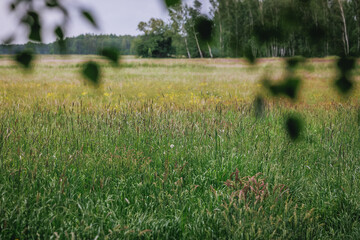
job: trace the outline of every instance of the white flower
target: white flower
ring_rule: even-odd
[[[174,144],[171,144],[170,147],[171,149],[174,148]]]

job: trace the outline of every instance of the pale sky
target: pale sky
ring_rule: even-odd
[[[141,34],[137,30],[137,26],[140,21],[147,21],[151,18],[161,18],[166,21],[168,16],[167,11],[162,0],[75,0],[61,0],[67,6],[83,6],[90,10],[94,13],[101,30],[94,29],[85,21],[78,16],[74,11],[71,15],[71,21],[67,28],[66,36],[76,36],[84,33],[109,34],[126,35],[124,34],[134,35]],[[15,43],[23,43],[26,39],[26,29],[19,28],[17,17],[9,13],[9,3],[12,0],[0,0],[0,42],[9,37],[13,31],[17,33]],[[51,30],[60,20],[58,12],[48,12],[42,22],[44,26],[43,42],[48,42],[55,41]],[[209,6],[208,0],[200,0],[203,4],[205,14]],[[186,3],[190,3],[194,0],[185,0]]]

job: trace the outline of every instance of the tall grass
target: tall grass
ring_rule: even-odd
[[[321,96],[314,96],[314,89],[306,90],[297,105],[285,101],[268,100],[264,118],[255,119],[252,104],[253,95],[264,90],[257,86],[262,74],[246,66],[215,62],[217,67],[200,66],[168,68],[164,65],[145,65],[140,62],[137,68],[129,67],[117,72],[109,68],[104,74],[105,83],[99,91],[84,86],[75,71],[63,70],[55,64],[50,68],[42,65],[31,75],[24,76],[15,69],[1,69],[3,78],[0,83],[0,239],[120,239],[124,238],[189,239],[358,239],[360,235],[360,110],[357,95],[348,101],[338,101],[331,89],[324,84],[323,77],[332,76],[330,68],[315,62],[312,69],[299,70],[299,74],[306,77],[305,85],[320,86]],[[300,113],[305,124],[301,140],[295,143],[290,141],[284,130],[285,116],[295,111]],[[273,63],[273,76],[281,75],[281,62]],[[172,64],[180,64],[175,59]]]

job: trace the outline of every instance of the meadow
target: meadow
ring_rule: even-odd
[[[355,87],[350,96],[340,96],[332,84],[337,75],[334,58],[310,59],[295,71],[303,80],[298,101],[272,97],[262,85],[262,79],[282,80],[286,73],[284,60],[278,59],[260,59],[256,66],[251,66],[241,59],[190,60],[180,59],[139,59],[128,57],[122,59],[120,68],[114,68],[96,56],[38,56],[36,66],[30,71],[24,71],[10,60],[9,55],[0,57],[0,239],[360,239],[360,95],[359,86],[360,67],[354,70]],[[81,63],[88,59],[96,59],[102,66],[103,83],[98,90],[86,84],[80,74]],[[291,141],[284,128],[285,118],[290,114],[297,114],[303,121],[303,130],[298,141]],[[255,116],[253,100],[260,94],[265,97],[265,111],[261,118]]]

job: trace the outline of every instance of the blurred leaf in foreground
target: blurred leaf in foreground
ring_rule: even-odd
[[[115,65],[118,66],[119,64],[119,53],[117,49],[113,48],[105,48],[100,51],[100,55],[103,56],[109,60]]]
[[[85,62],[82,73],[83,75],[93,86],[98,87],[100,84],[100,68],[98,64],[94,62],[90,61],[86,63]]]
[[[289,136],[293,141],[298,140],[301,134],[303,127],[303,123],[301,119],[298,117],[293,115],[287,117],[286,124],[285,123],[286,130]]]
[[[214,26],[214,22],[212,20],[205,16],[200,16],[195,19],[195,30],[198,35],[199,35],[199,39],[203,42],[211,42],[212,38],[213,30]]]
[[[274,96],[284,95],[294,100],[297,98],[299,88],[301,83],[301,79],[296,77],[288,77],[284,82],[280,83],[276,83],[274,84],[269,82],[271,81],[267,80],[263,81],[264,84]]]
[[[292,99],[296,99],[297,97],[298,92],[301,81],[300,78],[295,77],[291,77],[287,79],[284,85],[284,94]]]
[[[29,34],[28,36],[29,40],[40,42],[42,41],[41,34],[41,26],[39,16],[40,15],[36,12],[32,11],[28,11],[22,21],[24,24],[28,25],[29,29]]]
[[[256,24],[254,27],[254,36],[258,43],[259,44],[261,45],[269,43],[275,39],[281,40],[284,39],[284,30],[283,32],[280,25],[279,28],[277,28],[273,26],[268,23],[267,23],[264,25],[260,24]]]
[[[64,32],[61,26],[58,26],[56,27],[54,32],[57,37],[61,40],[65,39],[64,38]]]
[[[258,118],[259,118],[263,117],[265,110],[265,104],[264,100],[262,96],[257,96],[254,101],[253,104],[255,113],[255,117]]]
[[[61,54],[65,54],[67,49],[66,46],[66,44],[64,38],[65,37],[63,29],[61,26],[57,26],[54,31],[54,34],[57,36],[58,40],[56,41],[58,44],[60,51]]]
[[[8,37],[3,41],[3,44],[8,45],[6,44],[11,44],[14,40],[15,39],[14,35],[12,35]]]
[[[311,44],[315,45],[319,45],[323,40],[327,38],[327,32],[328,30],[326,26],[317,23],[313,23],[308,29],[308,35],[310,39]]]
[[[27,69],[31,68],[31,63],[33,59],[33,55],[32,52],[28,51],[23,51],[15,55],[15,61],[17,62],[23,67]]]
[[[339,59],[337,63],[337,66],[342,73],[347,73],[355,68],[356,62],[355,58],[347,57],[343,57]]]
[[[46,6],[50,8],[55,8],[59,6],[59,4],[57,0],[46,0]]]
[[[95,28],[97,29],[98,28],[97,21],[96,23],[95,19],[92,14],[88,11],[83,9],[82,11],[81,9],[81,13],[84,18]]]
[[[253,53],[252,48],[250,44],[249,43],[245,49],[245,53],[244,51],[245,57],[248,61],[251,64],[255,64],[256,62],[256,58]]]
[[[356,60],[355,58],[347,57],[343,57],[338,60],[337,65],[338,68],[340,72],[340,77],[335,81],[335,85],[338,90],[339,90],[341,94],[348,94],[352,89],[354,84],[353,83],[351,79],[351,72],[356,66]]]
[[[288,58],[286,61],[288,69],[290,70],[294,70],[298,65],[305,62],[307,60],[303,57],[299,56],[295,56],[295,57]]]
[[[353,86],[353,84],[352,82],[347,76],[343,75],[337,81],[336,79],[335,85],[339,91],[343,94],[345,94],[349,93]]]

